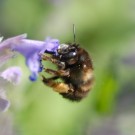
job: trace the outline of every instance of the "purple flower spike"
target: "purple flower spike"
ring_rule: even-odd
[[[3,51],[7,52],[7,49],[10,50],[18,52],[24,56],[26,61],[26,64],[30,70],[31,71],[30,80],[33,81],[37,80],[38,74],[40,72],[41,72],[43,67],[42,66],[41,59],[41,55],[45,53],[45,52],[54,53],[52,54],[57,55],[57,50],[59,46],[59,40],[55,39],[48,38],[44,41],[30,40],[25,38],[28,36],[25,34],[23,34],[15,37],[13,37],[8,39],[3,41],[4,42],[0,42],[0,54],[4,52]]]
[[[22,40],[21,43],[17,44],[13,46],[12,47],[13,50],[18,52],[22,54],[25,58],[26,60],[26,64],[29,68],[31,72],[31,73],[30,77],[29,77],[31,81],[36,81],[38,76],[38,73],[42,71],[41,57],[41,53],[42,54],[48,51],[53,53],[56,54],[57,54],[57,50],[59,46],[59,41],[56,39],[46,38],[48,39],[44,41],[45,42],[41,41],[25,39]]]

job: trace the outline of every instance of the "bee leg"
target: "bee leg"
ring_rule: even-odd
[[[48,78],[48,79],[43,76],[42,75],[43,79],[44,80],[42,80],[44,84],[53,88],[54,90],[55,91],[59,93],[68,93],[69,91],[73,91],[73,90],[70,85],[60,82],[55,82],[53,78],[52,76],[52,78]]]
[[[56,71],[51,69],[45,68],[44,71],[55,76],[69,76],[69,70],[60,70]]]
[[[57,65],[58,66],[62,69],[66,68],[65,67],[65,63],[58,60],[50,56],[44,55],[42,55],[42,59],[45,60],[51,61],[52,63]]]

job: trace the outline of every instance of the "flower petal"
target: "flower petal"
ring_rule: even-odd
[[[0,72],[0,76],[7,80],[8,81],[14,84],[15,85],[19,83],[20,83],[21,75],[22,77],[22,72],[20,67],[11,67],[5,70],[1,73]]]
[[[16,45],[20,44],[20,41],[21,43],[23,38],[24,40],[27,36],[27,34],[24,34],[14,37],[9,38],[5,40],[0,43],[0,51],[2,51],[6,49],[11,49]]]
[[[18,52],[22,54],[23,56],[28,57],[32,56],[33,54],[38,53],[43,49],[44,43],[43,41],[39,41],[26,39],[23,39],[20,43],[12,46],[12,48],[13,50]]]
[[[15,37],[9,38],[1,42],[0,43],[0,54],[1,58],[8,60],[7,59],[12,57],[14,55],[12,51],[11,51],[13,46],[17,44],[20,44],[21,40],[25,38],[26,38],[26,34],[22,34],[24,35],[20,35]]]
[[[32,56],[34,53],[38,53],[36,54],[42,53],[42,54],[46,51],[55,52],[53,53],[57,52],[57,50],[59,46],[59,40],[55,39],[48,38],[44,41],[32,40],[26,39],[22,39],[20,43],[18,44],[19,43],[12,45],[12,49],[15,51],[19,52],[20,53],[26,57]]]

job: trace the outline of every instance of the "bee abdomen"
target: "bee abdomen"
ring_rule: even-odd
[[[94,79],[95,78],[92,78],[90,79],[86,82],[80,85],[77,85],[80,87],[75,88],[74,91],[66,93],[61,93],[61,94],[63,97],[68,99],[72,101],[79,101],[85,97],[87,96],[93,85]]]
[[[68,93],[61,93],[61,94],[63,97],[68,99],[72,101],[79,101],[85,97],[86,97],[89,91],[80,91],[76,90],[76,91]]]

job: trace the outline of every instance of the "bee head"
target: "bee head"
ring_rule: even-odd
[[[67,44],[61,44],[58,50],[58,54],[61,61],[66,62],[70,65],[75,64],[78,59],[77,53],[78,47],[76,44],[71,45]]]

